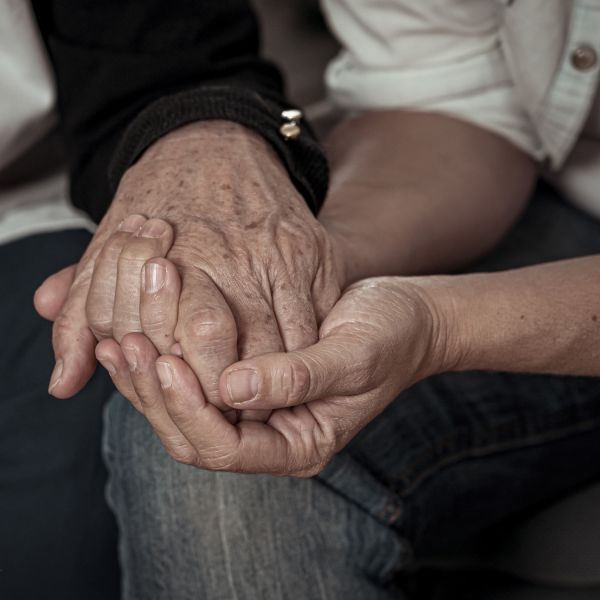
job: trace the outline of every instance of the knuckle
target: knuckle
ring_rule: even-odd
[[[135,237],[128,240],[123,246],[119,256],[119,263],[132,263],[136,264],[144,262],[156,254],[157,238],[139,238]]]
[[[226,452],[225,454],[212,456],[203,458],[202,463],[203,468],[213,471],[218,471],[233,472],[238,471],[237,462],[234,456]]]
[[[300,479],[308,479],[316,476],[320,474],[324,469],[326,465],[324,464],[318,464],[316,465],[312,465],[310,466],[295,472],[290,475]]]
[[[280,384],[283,394],[283,399],[286,405],[293,406],[301,403],[306,397],[311,387],[311,372],[305,363],[299,360],[288,360],[287,368],[282,371],[282,380]]]
[[[142,322],[142,329],[145,336],[152,342],[156,349],[161,354],[169,354],[174,342],[174,338],[172,328],[167,323],[155,324],[150,324]]]
[[[145,410],[150,411],[157,410],[155,409],[159,408],[161,403],[159,398],[152,393],[148,393],[148,389],[140,389],[137,393],[139,400],[140,404]]]
[[[140,315],[142,327],[145,334],[152,336],[163,334],[165,330],[170,328],[172,319],[169,313],[165,307],[160,307],[156,306],[146,307],[141,311]]]
[[[93,305],[88,305],[86,308],[86,316],[89,327],[96,338],[101,339],[112,336],[113,325],[112,320],[112,315],[107,315],[96,309],[95,309]]]
[[[57,317],[53,325],[53,339],[55,342],[62,343],[71,338],[75,332],[75,328],[70,317],[67,313],[62,312]]]
[[[304,465],[293,474],[293,476],[301,478],[310,478],[321,474],[329,463],[334,454],[333,445],[325,444],[326,447],[320,449],[319,456],[315,458],[315,460],[309,464]]]
[[[95,338],[99,340],[108,338],[113,336],[112,320],[105,320],[89,319],[88,317],[88,323],[91,330]]]
[[[306,476],[309,477],[313,477],[321,474],[324,470],[329,462],[329,460],[326,460],[326,461],[319,462],[321,463],[315,465],[308,470]]]
[[[96,266],[101,262],[107,261],[114,262],[118,259],[127,238],[124,236],[131,235],[120,232],[117,232],[108,238],[99,254],[96,262]]]
[[[167,452],[172,459],[181,464],[188,465],[195,465],[197,461],[197,457],[196,453],[192,448],[179,445],[168,444],[166,447]]]
[[[64,333],[69,333],[71,329],[68,317],[63,311],[57,317],[54,322],[53,327],[54,332],[56,335],[60,335]]]
[[[116,318],[113,320],[112,333],[112,337],[120,343],[127,334],[134,333],[143,333],[141,326],[138,319],[136,319],[134,315],[130,315],[129,318]]]
[[[189,315],[181,325],[182,329],[182,333],[184,337],[190,336],[196,340],[200,341],[205,340],[212,343],[223,341],[229,341],[236,338],[237,334],[234,319],[224,311],[218,308],[205,307],[197,309]]]

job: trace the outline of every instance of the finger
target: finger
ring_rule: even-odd
[[[127,334],[122,341],[121,348],[129,366],[130,375],[143,413],[150,423],[170,455],[180,461],[184,462],[195,456],[194,449],[175,425],[167,412],[163,399],[163,390],[157,375],[155,362],[159,355],[149,340],[142,334]]]
[[[58,398],[68,398],[81,390],[93,374],[96,367],[94,352],[96,340],[92,332],[88,327],[85,306],[94,261],[87,261],[75,278],[70,290],[68,297],[53,324],[52,343],[54,350],[56,363],[51,376],[48,391],[52,395]]]
[[[53,325],[53,346],[56,360],[56,364],[50,379],[49,393],[59,398],[67,398],[80,391],[92,375],[96,367],[94,351],[96,339],[89,326],[86,313],[86,304],[96,260],[109,234],[101,225],[78,265],[76,275],[66,300]]]
[[[290,458],[290,445],[284,435],[264,423],[252,422],[243,422],[236,427],[230,424],[216,408],[205,400],[197,380],[185,362],[175,356],[161,356],[157,362],[157,368],[163,389],[166,407],[174,422],[196,450],[197,457],[194,465],[211,470],[256,473],[276,473],[281,474],[289,472]]]
[[[325,261],[318,269],[312,287],[312,297],[317,323],[320,326],[333,308],[340,297],[341,291],[337,275],[332,261]]]
[[[133,214],[126,218],[115,232],[107,239],[95,261],[94,271],[86,304],[86,311],[90,327],[98,340],[113,337],[113,312],[117,282],[117,273],[119,258],[125,245],[142,227],[148,220],[142,215]]]
[[[244,282],[231,282],[235,284],[223,288],[235,318],[238,334],[238,355],[240,359],[251,358],[265,353],[280,352],[284,350],[284,346],[276,316],[272,307],[266,299],[264,292],[255,286],[244,287]],[[269,411],[246,410],[239,414],[240,420],[266,421],[270,415]]]
[[[178,308],[181,289],[181,281],[176,267],[169,261],[165,259],[152,259],[144,265],[142,272],[142,290],[140,302],[140,319],[143,332],[161,354],[168,354],[175,343],[175,332],[178,316]]]
[[[331,396],[351,396],[361,394],[373,389],[377,358],[376,353],[364,343],[363,338],[352,324],[338,328],[316,344],[307,349],[288,353],[271,354],[240,362],[227,369],[221,377],[221,392],[227,403],[233,408],[274,409],[294,406]]]
[[[237,361],[237,330],[235,320],[229,306],[220,291],[206,273],[197,269],[185,269],[182,273],[182,288],[179,304],[179,315],[174,337],[180,346],[184,360],[189,364],[201,384],[204,395],[208,401],[223,410],[230,409],[221,399],[219,389],[219,377],[224,369]]]
[[[285,351],[292,351],[305,348],[314,344],[318,338],[318,329],[310,291],[300,289],[287,279],[275,284],[272,290],[274,311]]]
[[[156,257],[164,257],[172,245],[173,239],[173,231],[171,226],[166,222],[160,219],[150,219],[142,227],[137,236],[130,238],[124,246],[119,256],[117,274],[117,282],[114,300],[113,319],[113,336],[118,342],[128,333],[142,331],[140,317],[140,285],[142,268],[148,259]]]
[[[67,267],[48,277],[35,292],[34,297],[34,306],[39,315],[48,320],[54,321],[62,308],[68,296],[69,291],[76,274],[77,264]]]
[[[166,410],[172,420],[191,443],[196,451],[197,455],[206,458],[217,455],[224,457],[236,452],[238,441],[238,437],[235,427],[229,423],[215,406],[206,401],[198,381],[191,370],[181,359],[171,356],[161,356],[156,363],[156,371],[160,380],[164,396]]]
[[[114,339],[110,338],[99,342],[96,347],[96,358],[109,374],[113,383],[117,389],[137,410],[143,414],[142,407],[130,375],[129,366],[120,346]]]
[[[260,297],[259,292],[252,291],[247,297],[239,298],[232,294],[227,296],[237,325],[238,335],[238,353],[241,360],[267,353],[284,351],[284,345],[274,311],[268,303]]]

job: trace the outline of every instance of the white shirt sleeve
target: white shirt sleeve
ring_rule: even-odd
[[[358,110],[371,110],[397,108],[444,113],[498,133],[535,158],[541,159],[544,153],[534,128],[517,94],[502,48],[500,34],[502,14],[501,0],[340,0],[322,0],[323,8],[332,30],[344,49],[330,64],[326,73],[326,82],[330,98],[340,107]]]

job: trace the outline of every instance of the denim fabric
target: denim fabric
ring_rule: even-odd
[[[169,459],[143,418],[117,395],[107,407],[105,449],[110,472],[108,495],[121,529],[120,555],[124,572],[124,596],[127,600],[248,599],[381,599],[403,596],[388,585],[396,574],[427,562],[429,556],[452,548],[476,534],[597,478],[600,472],[600,381],[594,379],[493,373],[460,373],[429,378],[404,393],[343,450],[318,477],[309,480],[214,473],[179,465]],[[474,269],[497,269],[600,251],[600,225],[561,201],[542,188],[525,216],[503,244]]]
[[[401,539],[358,506],[337,494],[328,492],[318,481],[208,472],[177,464],[168,458],[145,421],[119,397],[108,410],[107,458],[110,465],[109,498],[117,513],[121,533],[120,550],[123,569],[123,592],[126,599],[164,600],[197,599],[226,600],[241,599],[386,598],[379,581],[390,576],[404,555],[405,547]]]
[[[119,595],[119,579],[116,523],[103,497],[107,474],[100,453],[103,406],[114,390],[106,373],[99,371],[84,390],[71,400],[57,400],[47,394],[48,380],[54,364],[51,340],[52,325],[35,314],[32,302],[34,291],[48,275],[78,260],[92,237],[85,231],[63,231],[32,236],[0,246],[0,277],[2,288],[0,299],[0,329],[2,336],[0,347],[0,528],[0,599],[5,600],[116,600]]]

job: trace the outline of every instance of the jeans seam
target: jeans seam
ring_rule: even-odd
[[[588,432],[600,426],[600,419],[589,419],[570,426],[537,434],[526,438],[507,440],[503,442],[497,442],[479,447],[467,449],[445,456],[423,471],[399,493],[401,498],[412,493],[426,480],[440,470],[468,459],[485,457],[493,454],[521,448],[528,448],[552,441],[557,441],[575,434]],[[407,467],[400,479],[406,481],[410,479],[409,471],[415,470]]]

